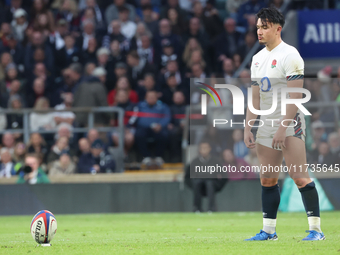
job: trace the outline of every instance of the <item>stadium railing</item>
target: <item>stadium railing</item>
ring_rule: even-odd
[[[63,112],[84,113],[88,114],[86,127],[73,127],[72,133],[86,133],[91,129],[95,127],[99,132],[110,132],[114,131],[118,132],[119,136],[119,143],[118,147],[110,148],[109,151],[115,158],[117,165],[118,172],[122,172],[124,164],[123,165],[124,145],[124,110],[118,107],[81,107],[77,108],[69,108],[65,110],[60,110],[50,109],[46,110],[26,109],[14,110],[16,109],[1,109],[0,114],[23,114],[23,129],[10,129],[0,130],[0,134],[9,133],[19,133],[23,134],[23,139],[26,144],[30,141],[30,136],[32,133],[49,134],[54,134],[58,132],[58,129],[44,130],[34,130],[34,131],[30,129],[30,113],[40,113]],[[95,114],[100,113],[118,113],[118,126],[114,127],[97,127],[95,121]]]

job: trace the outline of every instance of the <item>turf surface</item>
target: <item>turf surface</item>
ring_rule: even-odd
[[[304,232],[308,227],[305,213],[279,213],[277,229],[279,241],[253,242],[244,242],[243,239],[248,238],[258,232],[262,226],[262,213],[217,213],[212,214],[176,213],[124,214],[67,215],[55,215],[58,223],[58,229],[51,247],[37,247],[29,231],[30,222],[33,216],[22,216],[0,217],[0,254],[93,254],[97,255],[106,254],[226,254],[334,254],[340,255],[340,232],[339,227],[340,212],[322,212],[322,228],[326,236],[326,241],[310,242],[300,242],[308,234]]]

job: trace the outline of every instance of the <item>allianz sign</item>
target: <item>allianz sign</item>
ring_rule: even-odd
[[[320,23],[318,24],[306,24],[306,30],[303,38],[303,42],[306,44],[313,42],[314,43],[327,43],[340,42],[340,23]]]

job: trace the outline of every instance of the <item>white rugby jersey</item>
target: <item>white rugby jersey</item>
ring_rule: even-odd
[[[282,41],[280,44],[270,51],[265,48],[253,56],[251,67],[251,75],[252,85],[260,86],[260,106],[261,110],[265,110],[271,108],[273,99],[273,87],[277,87],[278,89],[277,95],[278,103],[277,107],[274,113],[269,116],[261,116],[261,119],[270,118],[281,118],[281,87],[287,87],[287,80],[303,79],[304,75],[304,62],[299,53],[294,47],[289,45]]]

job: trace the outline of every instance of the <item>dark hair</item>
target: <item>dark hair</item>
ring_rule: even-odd
[[[280,11],[275,8],[271,7],[268,8],[263,8],[256,14],[257,20],[260,19],[264,25],[267,25],[267,22],[275,24],[280,24],[283,29],[284,23],[285,25],[285,20],[283,15]]]
[[[130,11],[127,7],[123,6],[119,6],[121,7],[118,7],[118,11],[119,13],[124,12],[129,12]]]
[[[130,56],[136,59],[140,59],[140,58],[136,50],[132,50],[127,54]]]

